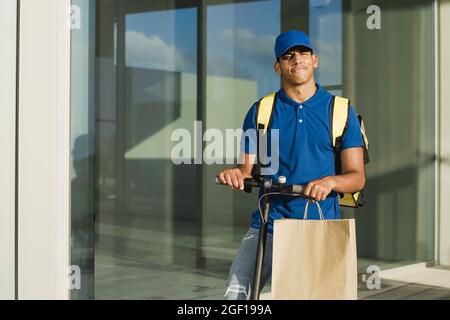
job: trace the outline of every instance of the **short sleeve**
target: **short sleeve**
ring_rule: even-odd
[[[351,106],[349,107],[348,122],[348,127],[343,137],[342,142],[341,148],[344,149],[358,147],[364,147],[363,140],[360,125],[357,115],[354,108]]]
[[[248,111],[243,123],[243,133],[241,139],[240,148],[241,152],[248,154],[257,154],[257,147],[256,124],[255,122],[256,118],[256,102]]]

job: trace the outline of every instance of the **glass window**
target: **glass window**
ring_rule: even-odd
[[[311,0],[309,3],[309,34],[316,53],[320,58],[319,67],[316,71],[315,75],[316,81],[329,90],[341,90],[342,82],[342,5],[341,0]]]
[[[71,175],[71,264],[77,268],[72,269],[82,276],[80,281],[71,294],[72,299],[94,299],[94,261],[95,195],[94,185],[95,151],[95,79],[94,75],[95,65],[95,30],[89,23],[95,19],[95,3],[87,0],[74,0],[71,4],[77,8],[73,12],[82,14],[83,19],[76,18],[80,23],[79,28],[74,28],[71,37],[72,44],[71,59],[71,151],[72,168]]]
[[[350,98],[354,107],[364,118],[369,139],[370,162],[366,168],[365,206],[356,210],[343,209],[343,216],[356,218],[359,265],[362,274],[371,263],[385,268],[434,259],[434,167],[434,106],[433,13],[431,0],[377,1],[381,11],[381,29],[367,28],[369,0],[316,0],[206,1],[206,8],[198,8],[198,1],[72,0],[82,10],[81,28],[72,30],[72,264],[80,266],[82,277],[81,289],[72,291],[72,299],[223,299],[229,268],[256,206],[256,195],[230,191],[214,184],[215,174],[221,169],[235,164],[238,153],[226,154],[225,144],[239,142],[234,130],[239,129],[250,106],[262,96],[279,89],[280,81],[273,69],[275,37],[282,31],[297,28],[309,33],[320,60],[315,79],[332,93]],[[224,139],[222,152],[196,165],[194,142],[202,139],[206,130],[216,130]],[[181,165],[173,161],[174,132],[185,133],[187,149]]]
[[[361,1],[345,1],[346,13],[344,20],[343,66],[344,74],[343,92],[351,98],[359,113],[364,116],[369,137],[371,161],[367,168],[366,206],[360,212],[355,212],[358,234],[358,248],[360,257],[404,264],[416,261],[432,260],[434,256],[434,218],[435,208],[434,171],[435,163],[432,156],[435,152],[434,144],[434,77],[433,26],[432,2],[424,0],[412,1],[382,1],[377,3],[381,10],[381,29],[369,29],[366,24],[370,14],[366,13],[368,4]]]
[[[276,37],[280,33],[279,8],[279,0],[230,3],[207,6],[207,38],[206,125],[206,129],[218,129],[224,138],[223,158],[217,158],[215,164],[203,166],[204,182],[203,195],[204,229],[203,236],[205,256],[210,263],[222,263],[222,277],[226,277],[229,267],[241,239],[249,225],[256,202],[256,195],[227,191],[223,186],[211,185],[218,171],[237,163],[239,139],[227,134],[227,130],[241,129],[244,117],[254,102],[265,95],[279,89],[279,78],[272,67],[275,61],[273,45]],[[235,146],[232,155],[226,153],[226,143]]]

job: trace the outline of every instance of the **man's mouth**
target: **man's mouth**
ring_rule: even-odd
[[[293,67],[291,70],[292,73],[298,72],[303,70],[307,70],[307,69],[306,67],[296,66],[297,67]]]

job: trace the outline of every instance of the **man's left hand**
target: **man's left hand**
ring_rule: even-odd
[[[316,199],[316,201],[323,200],[327,199],[326,198],[331,192],[336,185],[336,182],[334,178],[330,176],[321,179],[315,180],[312,181],[308,183],[305,189],[304,194],[312,197]]]

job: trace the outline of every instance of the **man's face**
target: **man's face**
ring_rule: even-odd
[[[275,64],[274,68],[276,72],[280,75],[283,81],[295,86],[304,84],[313,79],[313,74],[314,70],[318,65],[318,57],[305,47],[295,47],[290,49],[284,54],[280,58]]]

